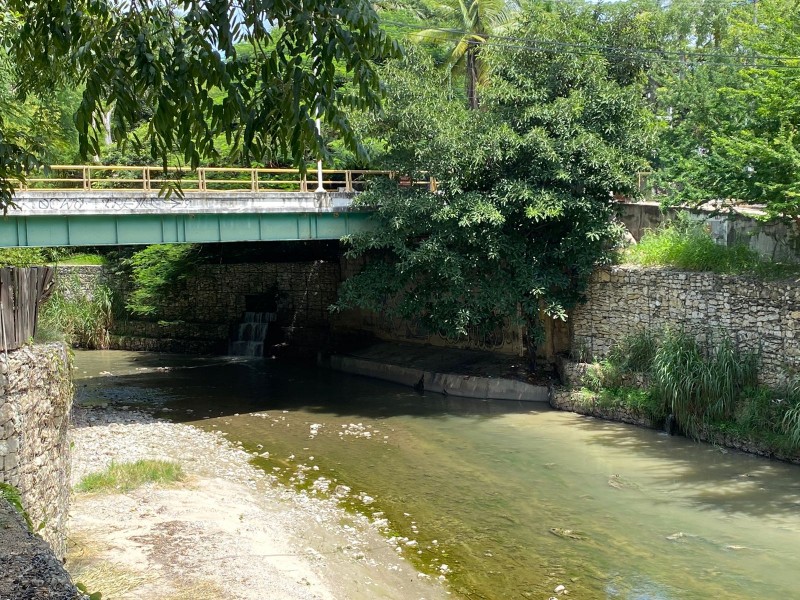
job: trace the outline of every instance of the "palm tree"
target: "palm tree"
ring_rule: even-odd
[[[465,88],[469,108],[476,110],[479,106],[478,88],[488,82],[488,70],[486,62],[480,57],[481,49],[491,36],[511,21],[519,5],[515,0],[445,0],[435,8],[445,17],[446,21],[454,24],[454,29],[434,28],[421,31],[412,36],[419,41],[446,41],[454,44],[449,53],[448,64],[450,73],[463,65],[465,71]]]

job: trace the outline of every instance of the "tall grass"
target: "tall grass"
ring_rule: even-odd
[[[95,349],[103,349],[109,347],[110,329],[114,320],[114,297],[110,288],[103,284],[96,284],[88,297],[84,294],[77,279],[60,283],[58,288],[42,307],[37,328],[37,340],[42,341],[60,339],[73,346]]]
[[[757,353],[738,350],[729,338],[724,338],[714,347],[704,348],[692,337],[681,331],[666,330],[663,335],[654,357],[651,371],[653,392],[664,404],[666,410],[674,416],[679,426],[687,436],[697,438],[709,423],[733,418],[742,391],[749,387],[754,387],[757,382]]]
[[[685,270],[735,274],[750,274],[765,278],[778,278],[799,274],[800,266],[773,262],[763,257],[745,245],[725,246],[715,243],[703,222],[691,220],[687,217],[680,217],[655,230],[647,232],[642,238],[640,243],[625,250],[621,257],[623,261],[644,266],[668,266]]]

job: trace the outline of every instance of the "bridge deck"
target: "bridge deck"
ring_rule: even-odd
[[[337,239],[368,227],[369,211],[351,209],[353,193],[201,191],[163,197],[156,191],[108,190],[29,190],[20,192],[14,197],[17,207],[10,209],[0,223],[0,246],[81,246],[200,242],[273,241],[323,239]]]

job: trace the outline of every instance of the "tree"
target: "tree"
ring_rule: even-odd
[[[724,30],[728,33],[713,44],[720,49],[700,63],[695,59],[664,90],[662,103],[671,107],[669,127],[665,129],[659,159],[658,183],[668,192],[668,203],[704,203],[712,200],[763,204],[769,217],[800,218],[800,140],[797,135],[800,124],[800,22],[796,0],[763,0],[758,3],[758,21],[754,22],[753,6],[745,6],[730,12]]]
[[[448,68],[451,73],[458,68],[464,68],[466,98],[470,109],[477,109],[480,104],[478,89],[488,82],[488,65],[481,55],[482,46],[489,40],[491,35],[510,23],[519,5],[507,0],[447,0],[437,7],[445,22],[450,24],[454,29],[439,28],[427,29],[415,34],[414,39],[428,41],[445,41],[453,44],[448,56]]]
[[[614,79],[606,59],[596,54],[564,52],[561,47],[539,51],[530,43],[531,49],[492,48],[488,55],[495,77],[482,111],[471,113],[436,84],[433,63],[419,52],[409,50],[407,58],[384,69],[388,92],[385,115],[374,124],[374,130],[386,132],[386,166],[415,176],[425,171],[436,178],[440,187],[436,193],[385,184],[362,196],[360,202],[377,204],[375,231],[349,237],[349,256],[366,258],[365,269],[342,285],[339,308],[357,306],[413,320],[427,329],[450,337],[486,332],[510,322],[526,324],[531,359],[541,327],[540,314],[565,320],[567,309],[579,300],[594,265],[606,259],[619,231],[613,222],[612,192],[634,193],[636,171],[647,164],[641,157],[652,141],[653,126],[644,104],[642,81],[624,85]],[[529,7],[512,35],[535,39],[588,40],[594,31],[582,12],[566,7],[550,12]]]
[[[376,13],[366,0],[307,0],[300,4],[286,0],[140,0],[120,3],[113,0],[65,0],[56,3],[33,0],[7,0],[3,19],[12,25],[2,28],[2,46],[15,57],[20,97],[41,92],[55,81],[67,80],[85,88],[75,118],[83,156],[100,153],[104,114],[111,110],[111,131],[114,142],[123,143],[141,122],[141,101],[146,101],[150,110],[145,139],[152,157],[165,164],[174,152],[190,167],[197,167],[202,157],[218,156],[215,138],[223,133],[227,141],[240,148],[243,156],[258,158],[276,146],[303,169],[309,156],[325,156],[327,151],[313,123],[317,115],[353,149],[358,148],[345,108],[376,109],[380,100],[380,85],[374,63],[396,55],[399,48],[381,31]],[[10,180],[32,167],[36,151],[19,144],[9,148],[0,179],[7,191]],[[353,87],[348,92],[335,85],[336,65],[343,64]],[[237,44],[248,44],[251,52],[239,52]],[[221,91],[222,97],[215,102],[213,90]],[[10,198],[6,194],[0,200],[6,205]]]

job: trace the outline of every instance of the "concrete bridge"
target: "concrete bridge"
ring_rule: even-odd
[[[334,239],[369,228],[369,210],[352,208],[352,199],[371,177],[394,175],[383,171],[325,170],[320,181],[309,182],[296,171],[284,169],[203,168],[189,174],[173,168],[165,174],[161,167],[135,167],[67,165],[51,167],[47,176],[31,177],[15,197],[16,208],[11,208],[0,222],[0,246],[81,246],[200,242],[274,241]],[[181,193],[162,194],[162,186],[169,181],[179,182]],[[430,186],[428,181],[400,183]],[[323,191],[308,191],[312,187]]]

